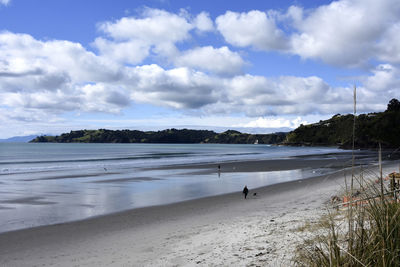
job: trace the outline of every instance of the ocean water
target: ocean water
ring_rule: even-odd
[[[183,144],[79,144],[25,143],[0,143],[0,232],[83,219],[129,209],[154,205],[158,205],[238,191],[246,184],[251,188],[312,176],[315,171],[305,170],[298,170],[246,173],[215,173],[193,175],[193,169],[156,169],[160,167],[179,164],[210,163],[216,164],[228,161],[286,158],[301,155],[317,155],[329,153],[338,153],[343,151],[333,148],[321,148],[287,147],[260,145]]]

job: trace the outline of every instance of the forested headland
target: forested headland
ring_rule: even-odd
[[[345,115],[337,114],[330,119],[307,125],[301,125],[294,130],[288,133],[281,132],[268,134],[253,134],[243,133],[234,130],[230,130],[220,133],[207,130],[175,129],[169,129],[158,131],[120,130],[109,130],[105,129],[93,130],[83,130],[73,131],[56,136],[38,136],[30,142],[84,143],[209,143],[232,144],[275,144],[309,146],[337,146],[343,148],[352,148],[352,133],[354,116],[350,114]],[[355,125],[355,148],[377,148],[380,143],[383,148],[400,148],[400,102],[396,99],[392,99],[388,105],[386,111],[378,113],[361,114],[356,116]]]
[[[388,105],[386,111],[377,113],[361,114],[356,116],[355,125],[355,148],[377,148],[380,143],[383,148],[400,148],[400,102],[396,99],[392,99]],[[354,116],[350,114],[345,115],[335,114],[332,118],[308,125],[302,125],[288,134],[284,144],[291,145],[329,146],[336,146],[347,149],[352,147],[352,133]]]
[[[175,129],[170,129],[159,131],[118,130],[98,129],[100,130],[80,130],[62,134],[59,136],[38,136],[30,142],[45,142],[68,143],[210,143],[233,144],[252,144],[256,143],[261,144],[273,144],[282,143],[286,137],[286,133],[260,134],[249,134],[231,130],[226,131],[222,133],[217,133],[213,131],[205,130]]]

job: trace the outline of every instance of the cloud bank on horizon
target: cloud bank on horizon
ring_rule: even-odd
[[[21,128],[17,134],[37,133],[39,129],[52,129],[50,124],[58,125],[60,132],[67,121],[70,125],[83,114],[98,114],[99,121],[102,114],[122,114],[136,105],[154,106],[187,119],[180,122],[170,116],[165,116],[166,124],[172,126],[192,120],[205,126],[280,127],[296,127],[312,116],[328,116],[352,111],[352,82],[358,85],[358,111],[363,112],[383,111],[391,98],[400,98],[400,2],[396,0],[339,0],[312,9],[294,5],[284,10],[252,10],[245,12],[226,11],[213,18],[207,10],[192,15],[187,8],[175,13],[160,9],[145,7],[135,14],[97,23],[97,35],[88,46],[75,41],[38,38],[28,33],[12,32],[4,28],[0,33],[0,120],[2,125],[14,125]],[[250,69],[256,65],[251,60],[253,54],[295,59],[300,62],[313,62],[343,70],[358,70],[363,74],[355,76],[347,85],[333,84],[318,76],[278,75],[270,76],[251,73]],[[142,114],[142,124],[152,120]],[[9,5],[10,0],[0,0],[0,4]],[[1,129],[0,135],[5,135],[5,129]],[[93,119],[90,125],[98,126]],[[209,41],[216,38],[219,42]],[[4,6],[2,12],[8,12]]]

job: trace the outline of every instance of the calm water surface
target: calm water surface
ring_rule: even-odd
[[[76,220],[133,208],[163,204],[231,192],[240,191],[245,183],[253,188],[295,179],[299,179],[315,175],[315,170],[300,170],[248,173],[215,173],[203,175],[193,175],[193,170],[155,170],[151,168],[174,164],[211,163],[217,164],[226,161],[283,158],[299,155],[320,154],[342,152],[341,150],[329,148],[282,147],[262,145],[178,144],[84,144],[20,143],[0,143],[0,232]]]

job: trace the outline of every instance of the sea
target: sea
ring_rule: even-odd
[[[294,147],[265,145],[213,144],[94,144],[72,143],[0,143],[0,232],[4,232],[21,229],[84,219],[130,209],[171,203],[227,193],[241,191],[244,185],[253,188],[309,177],[316,174],[315,170],[294,170],[244,173],[221,173],[217,171],[218,164],[234,161],[280,159],[304,155],[317,155],[337,153],[343,153],[341,149],[321,147]],[[204,163],[215,164],[215,172],[200,172],[194,175],[194,169],[176,168],[162,168],[168,166]]]

